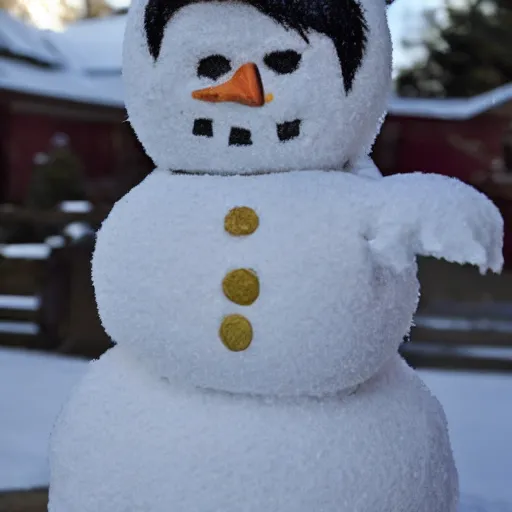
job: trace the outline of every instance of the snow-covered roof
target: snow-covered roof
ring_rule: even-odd
[[[54,67],[47,68],[20,61],[0,57],[0,89],[23,92],[35,95],[119,108],[124,106],[121,72],[122,45],[127,15],[114,15],[97,19],[84,20],[71,24],[62,32],[42,31],[26,25],[0,10],[0,51],[39,61]],[[454,120],[464,120],[472,118],[512,100],[512,83],[470,99],[426,99],[390,97],[388,114],[399,116]]]
[[[40,96],[74,101],[82,103],[102,105],[112,107],[123,108],[123,89],[121,76],[100,76],[92,78],[81,73],[64,68],[47,69],[32,65],[24,62],[0,58],[0,89]]]
[[[67,56],[69,61],[78,65],[84,72],[95,74],[112,74],[121,72],[122,48],[126,19],[126,15],[115,15],[107,17],[79,21],[68,26],[66,30],[60,33],[53,33],[52,42],[58,47],[60,52]]]
[[[8,54],[35,60],[40,62],[46,65],[59,66],[63,64],[61,57],[48,41],[45,36],[46,32],[27,25],[13,17],[4,10],[0,8],[0,51]]]
[[[389,114],[410,117],[420,117],[453,120],[464,120],[472,118],[512,101],[512,83],[511,83],[477,96],[468,99],[464,98],[442,99],[401,98],[396,96],[391,99],[389,105]]]
[[[121,78],[121,53],[125,16],[113,16],[106,19],[90,20],[73,24],[65,31],[59,32],[38,29],[27,25],[13,17],[4,10],[0,10],[0,89],[39,96],[118,108],[124,108],[123,89]]]

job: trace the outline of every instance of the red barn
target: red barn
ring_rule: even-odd
[[[94,21],[86,22],[88,41],[82,35],[83,27],[79,22],[67,32],[59,33],[39,30],[24,24],[0,9],[0,202],[22,203],[25,199],[35,156],[50,150],[50,141],[56,133],[64,133],[68,136],[71,148],[82,163],[90,180],[98,180],[120,173],[129,164],[150,165],[125,119],[121,79],[120,54],[121,41],[112,44],[94,36]],[[124,17],[113,17],[107,21],[110,27],[124,26]],[[104,47],[101,51],[91,48],[93,42]]]
[[[439,173],[453,176],[468,182],[472,182],[476,174],[490,171],[496,161],[502,159],[505,130],[512,122],[512,83],[501,88],[470,99],[428,99],[394,98],[390,101],[389,114],[374,148],[374,157],[384,173],[407,172],[416,170]]]

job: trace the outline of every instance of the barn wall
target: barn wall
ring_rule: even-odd
[[[489,172],[493,160],[502,154],[502,138],[508,119],[487,114],[465,121],[455,121],[434,119],[408,118],[389,115],[375,146],[374,155],[376,162],[386,174],[415,171],[432,172],[453,176],[469,182],[471,174],[478,172]],[[475,150],[475,155],[470,153]]]
[[[10,114],[5,147],[7,164],[9,171],[9,188],[8,199],[13,202],[24,202],[32,170],[34,156],[39,152],[47,152],[50,148],[50,140],[57,132],[63,132],[69,136],[72,149],[83,163],[87,176],[92,179],[101,177],[109,174],[117,167],[122,150],[119,133],[121,129],[121,123],[87,121],[62,117],[51,117],[47,115],[15,112]]]

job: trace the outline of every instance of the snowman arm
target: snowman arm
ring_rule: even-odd
[[[484,194],[454,178],[433,174],[411,173],[386,177],[375,183],[379,198],[375,203],[373,233],[370,242],[373,251],[387,263],[399,270],[413,263],[416,255],[431,256],[462,264],[470,263],[479,267],[481,273],[490,270],[499,273],[503,265],[503,220],[497,208]]]

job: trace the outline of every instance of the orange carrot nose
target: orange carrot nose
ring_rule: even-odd
[[[245,105],[255,107],[262,107],[265,103],[264,90],[259,71],[255,63],[245,63],[236,71],[231,79],[219,85],[197,90],[192,92],[192,97],[199,100],[211,102],[236,102]]]

